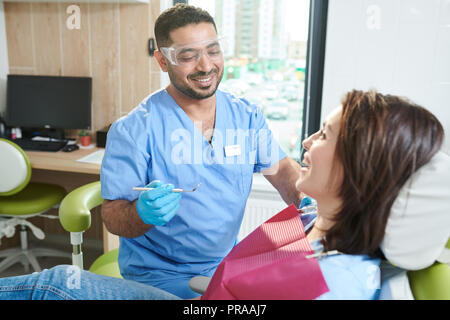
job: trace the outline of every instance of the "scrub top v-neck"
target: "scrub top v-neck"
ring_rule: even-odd
[[[187,127],[191,126],[191,122],[192,123],[194,124],[193,131],[197,130],[199,132],[195,132],[202,134],[204,142],[206,142],[211,145],[212,145],[212,141],[215,140],[214,137],[214,131],[218,128],[223,128],[222,123],[225,122],[227,121],[223,121],[223,117],[227,115],[222,112],[218,111],[218,108],[220,108],[220,104],[215,106],[214,125],[214,127],[210,130],[213,130],[213,134],[211,137],[211,141],[208,141],[201,131],[201,129],[196,126],[196,121],[192,120],[182,108],[178,106],[173,98],[168,94],[167,95],[169,100],[171,100],[169,104],[172,106],[175,104],[175,112],[179,115],[180,119],[186,126]],[[218,123],[218,120],[222,120],[221,123]],[[217,116],[219,113],[219,117]]]
[[[196,274],[210,273],[231,249],[235,243],[251,188],[253,173],[272,166],[287,156],[275,141],[259,108],[245,100],[218,90],[216,94],[216,119],[211,145],[184,111],[164,89],[146,97],[132,112],[113,123],[108,133],[106,149],[101,171],[102,197],[110,200],[125,199],[133,202],[140,194],[131,189],[136,186],[144,186],[154,180],[173,184],[176,188],[191,189],[201,182],[201,186],[195,192],[183,194],[177,214],[165,226],[155,226],[142,236],[134,239],[120,237],[119,263],[122,275],[129,280],[152,276],[153,271]]]

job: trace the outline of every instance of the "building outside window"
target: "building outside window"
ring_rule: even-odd
[[[219,35],[226,38],[225,63],[224,77],[219,88],[240,97],[246,98],[260,107],[268,122],[269,126],[285,152],[294,159],[299,160],[300,154],[303,112],[309,15],[310,0],[187,0],[189,4],[205,9],[215,18]]]

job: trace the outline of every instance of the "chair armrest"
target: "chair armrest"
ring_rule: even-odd
[[[82,186],[68,193],[62,201],[59,208],[59,219],[61,224],[66,231],[73,232],[81,232],[89,229],[91,222],[91,214],[90,210],[102,204],[103,200],[101,197],[101,189],[100,180],[92,183]]]
[[[191,278],[189,282],[189,286],[193,291],[198,293],[203,294],[205,293],[211,279],[210,277],[202,276],[196,276],[192,278]]]

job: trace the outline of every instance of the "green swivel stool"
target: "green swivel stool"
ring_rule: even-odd
[[[30,183],[31,173],[31,167],[29,159],[23,150],[16,144],[8,140],[0,138],[0,242],[3,237],[12,237],[15,232],[16,226],[20,227],[20,238],[21,244],[20,248],[13,248],[0,251],[0,273],[19,262],[21,262],[28,273],[30,264],[35,271],[42,271],[36,258],[45,256],[60,257],[65,257],[70,258],[70,254],[66,252],[49,248],[29,248],[27,238],[27,233],[28,229],[32,231],[35,237],[42,240],[45,236],[42,230],[30,223],[27,219],[32,217],[39,216],[50,218],[57,218],[57,216],[47,215],[43,215],[49,210],[58,206],[66,193],[63,187],[57,185],[40,183]]]
[[[81,246],[83,241],[82,234],[91,226],[91,210],[104,202],[101,196],[101,186],[99,181],[97,181],[80,187],[69,193],[62,201],[59,210],[59,216],[60,222],[64,229],[70,233],[71,243],[73,247],[73,251],[72,256],[73,264],[83,270],[83,255]],[[123,278],[120,274],[118,263],[118,253],[119,249],[114,249],[104,254],[95,260],[89,270],[90,271],[97,274],[119,278]]]

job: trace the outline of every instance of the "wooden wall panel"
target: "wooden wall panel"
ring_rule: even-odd
[[[151,72],[151,84],[150,91],[153,92],[154,92],[160,89],[161,88],[160,83],[160,79],[161,75],[160,72]]]
[[[150,57],[148,53],[147,46],[149,36],[148,31],[149,19],[148,15],[147,4],[142,4],[126,5],[120,4],[120,50],[122,99],[121,114],[127,113],[140,103],[144,97],[148,96],[149,80],[150,82],[149,72],[142,72],[142,70],[149,70]]]
[[[94,109],[92,122],[94,130],[101,129],[115,120],[120,116],[121,85],[120,70],[120,49],[119,40],[120,32],[119,27],[120,21],[119,8],[119,4],[90,4],[90,12],[89,19],[91,35],[92,67],[93,81],[94,92],[93,93],[93,101]]]
[[[66,21],[70,14],[65,13],[70,3],[4,3],[10,73],[79,76],[93,76],[93,98],[92,135],[95,139],[95,131],[108,125],[132,109],[153,91],[159,89],[159,67],[154,58],[150,57],[147,50],[148,40],[153,35],[154,23],[160,12],[160,0],[150,0],[150,4],[86,3],[75,3],[80,9],[80,29],[67,29]],[[73,136],[73,131],[69,131],[69,136]]]
[[[65,76],[92,76],[91,63],[91,54],[89,39],[90,35],[89,16],[89,5],[86,3],[79,3],[75,4],[80,7],[80,29],[69,29],[66,25],[66,21],[71,14],[67,14],[66,10],[70,3],[59,3],[58,5],[60,26],[61,30],[61,62],[62,74]],[[78,130],[65,130],[66,137],[71,138],[77,138],[78,134]],[[96,139],[94,134],[93,139],[94,143]]]
[[[22,75],[26,75],[35,74],[35,68],[33,67],[16,67],[10,66],[9,69],[9,73],[11,74]]]
[[[69,4],[59,3],[59,18],[61,29],[62,50],[61,51],[62,54],[61,59],[63,75],[68,76],[91,76],[89,38],[89,8],[87,3],[81,3],[77,4],[80,8],[80,29],[67,29],[66,22],[69,15],[65,12]]]
[[[160,87],[160,69],[155,59],[149,56],[147,49],[148,40],[153,34],[154,22],[160,11],[160,0],[150,0],[150,4],[84,3],[74,3],[80,7],[81,19],[80,29],[69,30],[66,26],[68,15],[65,10],[73,3],[4,3],[6,29],[8,46],[9,68],[10,73],[23,74],[36,74],[78,76],[91,76],[93,80],[93,99],[92,136],[95,137],[95,131],[108,125],[133,108],[146,96]],[[39,170],[34,170],[32,180],[37,181],[58,183],[69,191],[86,183],[97,180],[98,176]],[[103,234],[100,209],[95,209],[92,219],[92,227],[86,234],[87,238],[101,239]],[[50,220],[33,217],[33,221],[47,233],[65,233],[57,220]],[[14,239],[5,239],[1,247],[19,243],[17,233]],[[75,131],[69,130],[71,138]]]
[[[32,39],[31,30],[32,32],[31,19],[31,3],[17,3],[5,2],[4,5],[6,33],[7,37],[8,55],[9,64],[11,73],[11,68],[21,69],[28,68],[33,73],[34,69],[33,56]]]
[[[150,92],[153,92],[160,87],[160,75],[156,76],[155,73],[160,73],[161,71],[159,65],[157,61],[154,57],[151,57],[150,63],[150,67],[149,71],[151,75],[150,86],[149,88]],[[155,38],[154,31],[154,24],[156,20],[160,13],[160,1],[152,1],[149,7],[149,18],[151,22],[149,31],[150,37]]]
[[[32,32],[35,54],[35,59],[36,63],[35,68],[36,73],[42,75],[62,75],[60,31],[58,3],[32,3]]]

